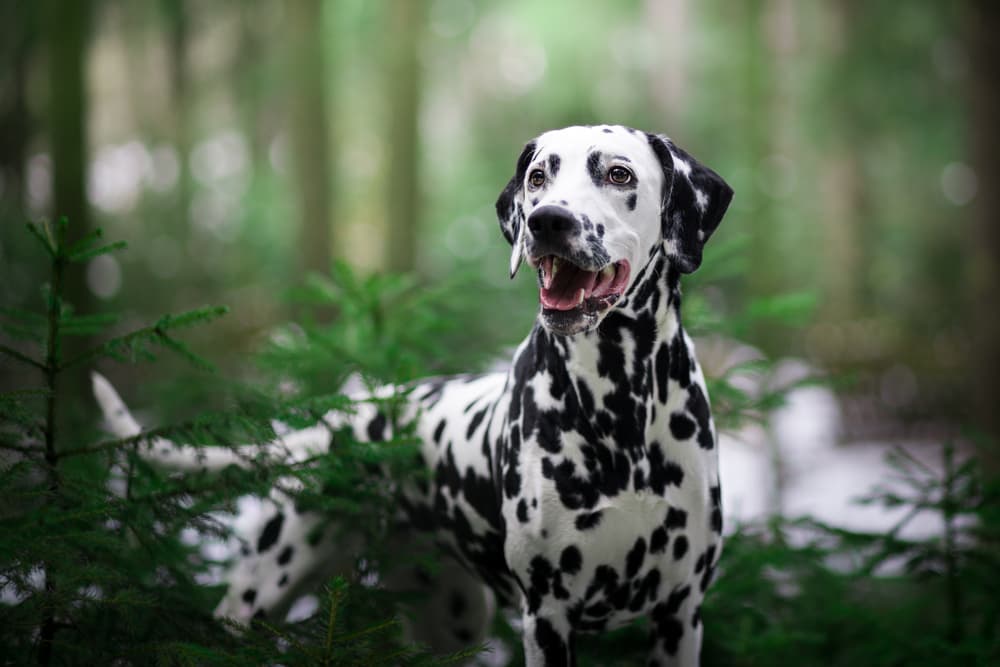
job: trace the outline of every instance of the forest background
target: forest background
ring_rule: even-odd
[[[1000,5],[984,1],[936,2],[645,0],[605,3],[462,0],[263,0],[259,2],[173,0],[0,2],[0,305],[30,309],[49,273],[23,223],[67,215],[72,239],[101,227],[107,239],[127,241],[128,252],[102,254],[66,268],[66,296],[78,312],[120,311],[116,332],[206,304],[226,304],[231,314],[186,336],[186,342],[228,376],[251,381],[257,371],[247,361],[273,338],[276,325],[302,317],[302,305],[285,296],[311,274],[329,274],[332,260],[346,260],[359,277],[387,270],[448,292],[426,316],[448,319],[463,335],[442,334],[447,346],[396,372],[453,371],[499,359],[526,332],[537,305],[532,280],[506,278],[507,248],[496,228],[493,204],[523,143],[544,130],[571,124],[619,123],[665,134],[724,176],[737,194],[710,247],[704,276],[691,288],[732,341],[752,345],[769,358],[800,357],[836,387],[843,442],[954,442],[990,479],[1000,472],[999,434],[1000,328],[995,293],[1000,255],[998,48]],[[191,385],[191,369],[166,360],[140,371],[108,360],[98,363],[135,405],[158,405],[152,421],[184,418],[200,407],[224,408],[230,401],[213,381]],[[94,422],[82,367],[63,384],[66,424]],[[0,391],[32,385],[32,374],[0,357]],[[746,317],[758,305],[792,318]]]

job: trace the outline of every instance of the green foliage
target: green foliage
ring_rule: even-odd
[[[704,616],[708,631],[704,662],[708,665],[767,665],[793,662],[800,665],[991,665],[1000,658],[1000,597],[994,575],[1000,563],[995,554],[997,489],[985,483],[974,460],[956,461],[953,447],[943,446],[943,472],[939,475],[899,448],[889,459],[907,488],[904,493],[879,488],[860,501],[909,510],[903,519],[886,534],[868,534],[829,527],[810,519],[777,522],[768,532],[746,527],[727,540],[720,574],[706,602]],[[901,539],[900,530],[922,511],[938,512],[944,521],[943,533],[924,540]]]
[[[298,500],[365,529],[378,539],[393,510],[391,487],[370,474],[374,464],[400,476],[413,471],[415,448],[404,427],[396,440],[379,447],[354,442],[349,433],[338,432],[333,456],[301,465],[251,463],[246,469],[229,468],[218,475],[190,474],[180,477],[155,469],[134,454],[137,446],[156,436],[187,443],[227,446],[273,439],[272,418],[297,426],[315,423],[327,410],[351,411],[351,402],[339,395],[301,392],[281,398],[244,390],[235,408],[148,430],[133,438],[94,440],[87,426],[57,431],[58,417],[67,403],[81,400],[62,391],[59,380],[67,369],[102,359],[133,362],[149,360],[165,349],[201,370],[212,368],[175,335],[178,330],[202,324],[224,314],[225,308],[204,308],[161,317],[151,325],[110,338],[68,360],[61,352],[68,336],[97,334],[118,322],[113,315],[76,314],[65,300],[63,278],[65,266],[121,249],[123,244],[98,245],[99,232],[70,245],[65,220],[53,225],[28,225],[51,262],[51,280],[43,287],[44,313],[4,307],[0,327],[6,339],[0,349],[10,360],[41,373],[43,386],[0,393],[0,495],[9,500],[0,512],[0,584],[6,597],[0,608],[0,651],[7,664],[105,664],[118,661],[133,664],[243,664],[406,665],[444,664],[469,657],[478,649],[442,659],[405,643],[394,619],[394,599],[390,595],[338,580],[329,591],[320,614],[290,627],[265,625],[237,637],[210,615],[221,590],[196,582],[215,563],[180,538],[181,530],[195,528],[204,536],[227,537],[228,529],[212,514],[246,493],[261,496],[293,476],[304,484]],[[358,291],[344,268],[337,275],[347,286],[337,304],[364,331],[387,327],[381,341],[402,360],[414,358],[406,346],[415,342],[394,337],[403,328],[389,315],[374,323],[373,301],[396,299],[400,283],[389,281]],[[372,377],[384,376],[385,366],[366,371]],[[372,356],[354,357],[349,361],[362,365]]]
[[[467,369],[483,354],[481,348],[463,354],[456,347],[457,323],[464,305],[457,286],[463,277],[434,286],[421,285],[412,276],[375,274],[365,277],[359,276],[345,262],[335,261],[328,276],[311,274],[303,286],[290,291],[290,302],[300,310],[298,321],[285,327],[273,336],[259,358],[263,368],[276,377],[294,378],[304,393],[327,392],[338,389],[350,373],[363,371],[366,380],[385,384],[403,382],[430,374]]]
[[[355,404],[335,390],[354,372],[368,384],[395,384],[472,359],[448,354],[458,336],[460,282],[426,290],[402,276],[362,278],[341,264],[327,277],[315,277],[293,294],[302,324],[288,324],[264,347],[253,386],[225,383],[204,373],[209,364],[192,354],[177,331],[217,318],[225,309],[205,308],[158,318],[153,324],[112,337],[66,359],[62,343],[73,335],[94,336],[119,325],[114,315],[76,314],[64,300],[61,276],[67,264],[121,249],[118,244],[99,246],[97,234],[85,243],[66,244],[66,225],[28,227],[51,261],[51,280],[41,291],[45,310],[0,309],[3,356],[42,375],[42,385],[0,393],[0,493],[8,501],[0,512],[0,581],[6,599],[0,607],[0,651],[11,664],[201,664],[418,665],[461,663],[480,649],[438,657],[404,641],[395,611],[400,598],[383,589],[360,584],[365,573],[417,557],[394,550],[386,539],[394,506],[393,481],[423,475],[411,429],[394,419],[394,440],[377,444],[355,442],[347,431],[337,431],[331,455],[301,464],[249,461],[247,468],[177,477],[151,467],[133,452],[152,436],[201,445],[228,445],[273,439],[272,419],[296,428],[312,425],[327,411],[351,411]],[[1000,489],[983,479],[974,460],[960,460],[951,446],[943,447],[943,474],[937,475],[900,449],[891,461],[905,489],[877,489],[861,501],[909,511],[887,534],[864,534],[801,519],[774,518],[765,526],[743,526],[727,539],[717,579],[705,603],[704,665],[988,665],[1000,660],[1000,591],[996,583]],[[199,576],[219,565],[179,537],[188,527],[221,539],[230,535],[214,514],[245,494],[263,495],[293,478],[301,483],[296,502],[331,516],[331,523],[360,528],[370,543],[364,562],[324,588],[319,612],[299,623],[260,622],[239,637],[210,615],[221,588],[198,583]],[[199,369],[201,392],[188,384],[177,391],[197,400],[202,391],[225,391],[227,407],[121,439],[96,439],[85,425],[57,431],[58,413],[79,397],[67,395],[58,382],[65,370],[99,360],[146,361],[165,349]],[[712,281],[730,279],[724,272],[705,276],[685,307],[693,329],[738,337],[754,322],[797,323],[813,303],[806,295],[779,296],[736,310],[714,298]],[[750,395],[733,378],[746,371],[767,375],[773,363],[764,358],[710,379],[715,415],[721,425],[763,418],[782,402],[790,387],[766,389]],[[647,624],[642,621],[608,634],[579,638],[580,664],[639,665],[645,657]],[[902,528],[920,511],[937,511],[944,521],[943,533],[924,540],[904,539]],[[494,634],[513,648],[513,665],[521,662],[519,638],[498,613]],[[397,416],[400,394],[381,400],[384,413]]]

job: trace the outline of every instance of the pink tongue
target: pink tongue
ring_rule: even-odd
[[[579,303],[579,291],[583,288],[585,297],[589,297],[592,293],[598,278],[598,274],[580,269],[566,262],[560,268],[548,289],[543,287],[540,291],[540,299],[544,308],[563,311],[574,309]]]

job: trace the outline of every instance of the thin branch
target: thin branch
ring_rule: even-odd
[[[30,365],[41,371],[45,371],[46,368],[44,364],[5,345],[0,344],[0,352],[26,364]]]

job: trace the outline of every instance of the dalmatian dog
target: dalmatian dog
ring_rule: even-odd
[[[409,388],[406,418],[413,419],[431,479],[400,492],[399,503],[405,524],[424,532],[455,561],[433,577],[422,577],[430,592],[418,618],[441,617],[413,633],[437,647],[468,644],[484,636],[495,601],[520,608],[527,665],[574,665],[574,637],[648,617],[651,631],[650,665],[697,666],[702,636],[701,604],[720,556],[722,521],[715,433],[703,376],[680,319],[680,276],[699,268],[703,246],[720,222],[733,195],[729,185],[666,137],[619,126],[579,126],[547,132],[526,144],[495,206],[502,232],[511,247],[511,278],[525,262],[537,275],[540,309],[533,329],[517,349],[509,372],[429,379]],[[318,578],[344,566],[356,547],[324,529],[324,517],[296,510],[290,499],[275,493],[271,513],[231,573],[229,590],[215,613],[244,622],[261,616],[280,619],[295,596]],[[261,454],[297,461],[331,448],[331,427],[350,427],[356,437],[374,441],[390,437],[391,425],[375,404],[362,404],[353,415],[329,414],[317,428],[287,433],[273,443],[238,450],[189,447],[154,438],[143,447],[146,458],[178,470],[219,469]],[[122,437],[141,430],[106,380],[95,375],[95,391],[111,429]]]

